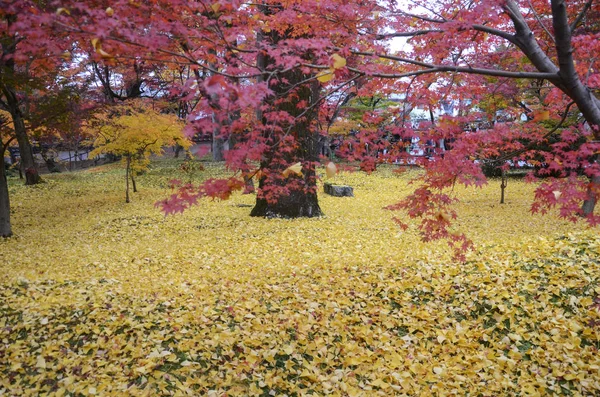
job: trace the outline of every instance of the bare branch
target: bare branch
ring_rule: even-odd
[[[584,7],[570,26],[570,31],[573,32],[581,22],[585,16],[585,15],[590,8],[593,2],[593,0],[588,0],[584,6]]]
[[[474,30],[490,34],[499,37],[503,38],[511,43],[516,44],[515,36],[513,34],[497,29],[493,28],[480,24],[476,24],[472,26]]]
[[[600,109],[596,103],[597,99],[593,94],[581,81],[575,67],[573,56],[573,52],[571,31],[568,24],[567,7],[565,0],[552,0],[553,26],[556,37],[556,48],[560,70],[559,74],[564,85],[563,91],[576,102],[583,115],[588,122],[595,125],[600,125]],[[600,131],[595,131],[596,137],[600,136]]]
[[[527,57],[531,62],[539,71],[549,73],[558,73],[558,68],[544,51],[540,47],[521,12],[519,5],[512,0],[507,0],[503,8],[515,26],[516,34],[513,42]],[[555,78],[552,82],[561,89],[560,80]]]
[[[404,37],[414,37],[428,34],[433,33],[440,33],[444,32],[444,30],[438,29],[432,29],[428,30],[420,30],[412,32],[397,32],[386,34],[381,34],[376,36],[376,40],[383,40],[391,38]]]
[[[531,4],[531,0],[528,0],[528,1],[530,8],[539,24],[550,38],[551,38],[554,43],[555,41],[554,37],[546,27],[541,19],[539,15],[536,11],[532,3]]]
[[[373,74],[348,67],[349,70],[366,75],[377,77],[392,78],[399,78],[429,73],[444,72],[453,72],[501,77],[535,79],[556,79],[559,77],[557,73],[533,72],[522,72],[480,68],[446,65],[437,65],[406,58],[391,55],[357,51],[352,51],[353,54],[358,55],[376,57],[386,59],[422,67],[424,70],[415,71],[398,74]]]

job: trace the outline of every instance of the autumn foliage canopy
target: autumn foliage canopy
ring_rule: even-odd
[[[51,3],[44,7],[21,1],[10,3],[4,14],[14,13],[24,34],[14,61],[26,63],[27,55],[39,50],[37,43],[55,40],[44,52],[49,59],[63,59],[62,66],[91,61],[108,68],[129,68],[158,64],[162,74],[187,72],[186,79],[171,80],[163,98],[193,104],[186,116],[188,135],[204,134],[229,143],[225,159],[234,176],[225,182],[212,181],[200,187],[186,186],[160,204],[165,213],[180,212],[203,196],[226,197],[251,177],[259,180],[256,215],[286,215],[285,208],[298,207],[290,216],[320,216],[316,196],[317,166],[330,139],[329,130],[336,123],[349,119],[348,102],[356,98],[397,98],[398,105],[364,110],[361,123],[356,123],[335,150],[368,172],[383,162],[420,165],[426,170],[413,193],[393,207],[421,220],[420,228],[426,239],[447,238],[466,247],[466,237],[451,231],[453,197],[449,190],[456,184],[480,186],[486,182],[482,164],[504,170],[517,165],[531,167],[530,179],[542,177],[531,211],[543,213],[556,207],[564,218],[576,220],[584,215],[593,225],[600,220],[593,212],[600,180],[600,167],[597,162],[600,136],[600,77],[596,56],[600,51],[600,3],[580,0],[413,1],[297,0],[249,2],[240,1],[120,0]],[[414,159],[407,150],[407,143],[416,140],[428,146],[426,156]],[[418,108],[430,116],[415,123],[409,114]],[[300,163],[297,173],[288,170]]]

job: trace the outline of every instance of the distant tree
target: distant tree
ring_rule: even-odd
[[[45,2],[23,1],[0,1],[0,109],[7,111],[11,116],[14,127],[14,132],[19,145],[21,163],[26,175],[25,183],[31,185],[41,181],[35,162],[26,123],[29,110],[29,102],[35,90],[44,90],[50,83],[56,72],[69,58],[65,52],[71,42],[53,28],[52,17],[56,9]]]
[[[184,147],[189,147],[190,143],[184,136],[182,132],[182,124],[175,115],[161,113],[145,105],[134,103],[108,108],[101,117],[103,120],[98,129],[98,134],[94,144],[95,149],[90,153],[91,157],[103,154],[110,154],[122,157],[122,161],[125,167],[126,197],[126,202],[130,203],[129,186],[130,180],[133,186],[133,191],[137,192],[135,176],[148,168],[151,154],[162,154],[164,147],[178,144]]]
[[[8,113],[0,111],[0,237],[8,237],[12,235],[12,231],[10,217],[10,206],[8,185],[6,173],[4,155],[9,145],[15,138],[12,130],[9,125],[10,123],[9,119],[10,115]]]

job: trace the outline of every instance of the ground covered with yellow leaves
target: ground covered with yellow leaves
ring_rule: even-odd
[[[353,185],[356,198],[320,197],[324,218],[294,220],[249,218],[253,195],[237,195],[225,202],[205,201],[182,216],[164,217],[152,204],[168,195],[167,181],[178,176],[177,164],[172,161],[156,165],[137,181],[141,191],[133,196],[133,204],[124,204],[123,171],[111,165],[80,173],[47,176],[45,184],[28,188],[10,180],[15,237],[0,242],[0,395],[139,395],[276,396],[329,395],[348,396],[431,395],[490,396],[513,395],[600,395],[600,240],[598,230],[529,214],[533,186],[511,180],[507,191],[508,203],[499,206],[499,181],[481,189],[456,192],[461,199],[457,227],[466,232],[476,245],[464,264],[454,263],[445,244],[422,244],[413,229],[402,233],[391,220],[393,214],[383,209],[414,188],[407,183],[416,170],[399,176],[385,169],[372,175],[341,173],[334,181]],[[215,176],[223,170],[209,164],[199,177]]]

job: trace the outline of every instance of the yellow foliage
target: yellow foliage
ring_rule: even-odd
[[[129,156],[134,160],[138,169],[145,169],[148,163],[150,154],[161,154],[164,146],[172,146],[178,143],[186,149],[192,144],[182,133],[183,124],[172,114],[164,114],[152,109],[143,107],[127,107],[119,108],[116,114],[104,117],[104,121],[98,129],[98,134],[94,144],[95,149],[90,153],[91,157],[108,153],[124,157],[124,161]],[[109,110],[114,113],[114,108]]]
[[[328,131],[329,135],[348,135],[351,131],[362,127],[357,121],[346,119],[339,119],[332,124]]]
[[[333,79],[334,75],[333,71],[329,69],[327,69],[327,70],[317,75],[317,80],[322,83],[325,83],[330,81]]]
[[[509,184],[507,205],[498,205],[499,185],[494,182],[480,190],[459,190],[459,228],[466,230],[477,246],[464,265],[452,263],[451,254],[443,244],[423,244],[415,232],[400,232],[383,208],[415,187],[407,183],[416,170],[398,176],[385,168],[370,175],[338,173],[334,181],[353,186],[356,198],[320,197],[320,204],[327,216],[321,219],[269,220],[248,217],[254,196],[237,194],[225,202],[205,201],[182,216],[165,217],[151,205],[168,194],[167,180],[178,176],[175,162],[164,162],[140,177],[146,187],[134,204],[124,205],[115,180],[122,178],[123,171],[105,166],[90,172],[46,176],[47,184],[26,187],[10,179],[16,237],[0,241],[0,394],[13,395],[265,395],[336,395],[340,396],[447,395],[599,395],[600,312],[595,301],[600,293],[600,238],[596,230],[528,213],[533,186],[516,181]],[[221,176],[223,169],[207,163],[202,178]]]
[[[282,173],[282,175],[286,178],[287,178],[291,175],[303,176],[302,175],[302,163],[298,162],[294,164],[285,169]]]
[[[336,69],[340,69],[346,66],[347,63],[345,58],[342,57],[338,54],[333,54],[331,58],[332,58],[333,64],[333,68]]]

